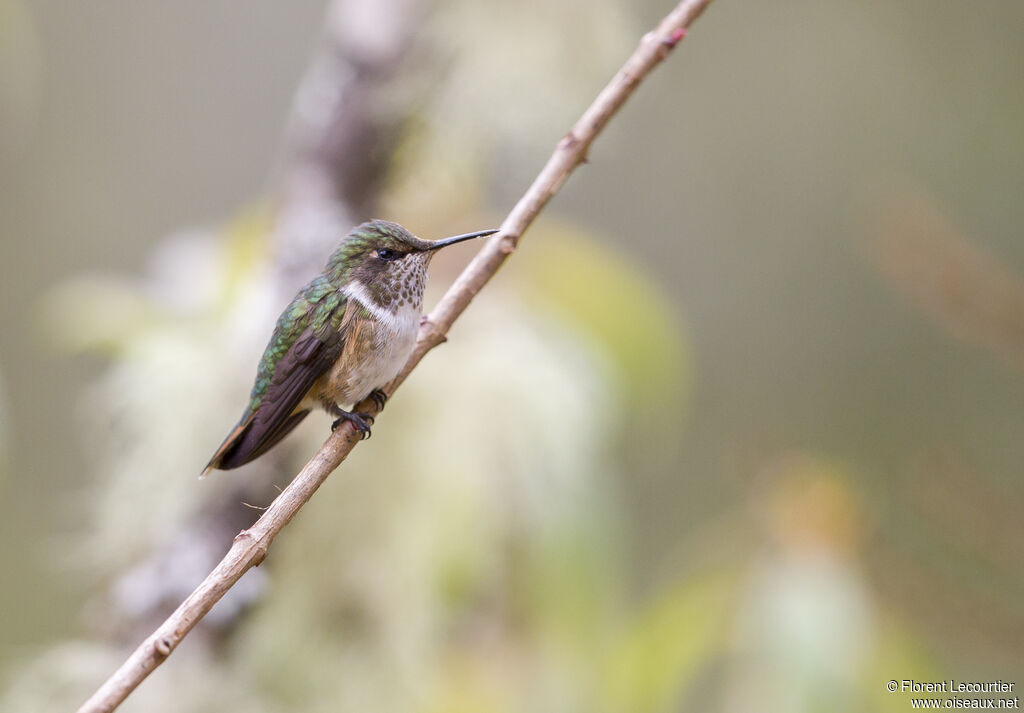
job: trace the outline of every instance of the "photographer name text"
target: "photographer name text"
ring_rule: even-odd
[[[905,679],[900,682],[900,692],[954,693],[1005,693],[1014,691],[1015,683],[1000,680],[975,682],[959,681],[953,679],[940,681],[920,681]]]

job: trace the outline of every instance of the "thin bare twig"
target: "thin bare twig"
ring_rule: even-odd
[[[518,245],[521,236],[575,168],[586,159],[589,146],[649,72],[670,53],[711,0],[682,0],[656,29],[646,34],[633,54],[558,145],[540,174],[503,222],[500,230],[479,252],[424,321],[413,354],[400,375],[385,390],[392,394],[429,350],[443,342],[450,327]],[[111,712],[163,661],[226,592],[251,568],[263,562],[272,541],[358,443],[359,435],[350,424],[336,430],[252,527],[238,534],[223,560],[173,613],[127,659],[79,709],[79,713]],[[368,400],[357,409],[377,414],[376,406]]]

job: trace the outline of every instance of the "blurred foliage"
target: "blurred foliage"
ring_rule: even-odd
[[[625,380],[621,384],[623,398],[636,402],[629,405],[633,409],[645,401],[655,401],[657,406],[668,407],[685,402],[685,387],[689,379],[689,359],[676,323],[680,317],[670,308],[667,296],[647,273],[624,269],[628,257],[613,250],[594,250],[592,238],[571,229],[542,229],[536,231],[536,241],[544,243],[544,249],[525,251],[522,259],[529,280],[523,291],[537,308],[561,315],[586,330],[587,336],[603,345],[613,362],[614,374]]]
[[[890,285],[923,313],[956,338],[985,349],[1016,367],[1024,367],[1024,280],[978,246],[973,245],[942,213],[932,200],[918,192],[904,188],[892,189],[879,199],[880,209],[874,221],[870,256],[881,274]]]
[[[905,711],[908,698],[884,691],[888,679],[1012,679],[1024,658],[1024,496],[1020,476],[1021,308],[1018,180],[1023,134],[1011,132],[1020,102],[1021,4],[923,6],[913,1],[852,6],[716,4],[685,44],[686,60],[661,69],[627,107],[518,252],[388,406],[376,430],[282,535],[264,566],[250,572],[165,665],[130,698],[125,711],[721,711],[728,712]],[[0,112],[3,171],[5,353],[0,425],[10,446],[5,485],[11,641],[59,639],[36,651],[10,645],[0,710],[70,710],[116,666],[157,614],[165,613],[207,572],[221,540],[252,519],[324,438],[329,421],[317,415],[250,469],[193,479],[241,408],[264,341],[284,301],[279,266],[309,247],[276,244],[286,200],[260,183],[286,100],[310,45],[301,6],[246,8],[251,25],[223,9],[162,6],[62,8],[0,0]],[[414,59],[375,112],[416,108],[399,126],[378,211],[430,238],[491,225],[526,184],[562,130],[607,78],[659,6],[576,0],[495,5],[456,0],[416,15]],[[83,624],[72,634],[40,573],[58,558]],[[437,258],[427,303],[432,304],[472,253],[469,247]],[[348,17],[352,49],[374,49],[375,4]],[[76,362],[27,347],[39,323]],[[850,199],[891,173],[919,176],[860,201]],[[227,214],[241,204],[235,219],[169,235],[165,226]]]
[[[729,613],[734,605],[736,583],[733,578],[717,575],[674,584],[644,611],[636,623],[629,627],[607,654],[606,692],[602,699],[604,709],[610,711],[632,711],[642,713],[672,710],[710,658],[721,651],[728,628]]]

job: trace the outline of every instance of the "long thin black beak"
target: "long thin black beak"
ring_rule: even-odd
[[[480,237],[491,235],[498,232],[497,228],[459,235],[438,240],[432,242],[428,250],[434,250],[460,242]]]

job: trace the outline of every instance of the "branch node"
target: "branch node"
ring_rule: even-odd
[[[266,557],[268,552],[268,548],[265,544],[261,544],[253,553],[252,566],[256,567],[260,566]]]
[[[173,648],[171,642],[166,638],[159,638],[153,643],[154,650],[157,655],[163,658],[169,656]]]
[[[501,253],[505,255],[508,255],[515,251],[518,246],[519,236],[510,234],[502,237],[499,246]]]
[[[440,345],[448,340],[443,330],[439,329],[437,323],[428,315],[422,315],[420,322],[420,335],[419,339],[428,343],[432,346]]]
[[[243,543],[244,548],[250,551],[253,567],[259,566],[266,557],[268,550],[268,544],[264,541],[256,537],[248,530],[243,530],[234,537],[234,544]]]
[[[557,147],[562,150],[572,150],[580,141],[579,137],[577,137],[573,131],[570,131],[561,139]]]
[[[662,44],[670,49],[672,49],[683,39],[687,36],[687,31],[685,27],[681,27],[676,29],[672,32],[671,36],[662,40]]]

